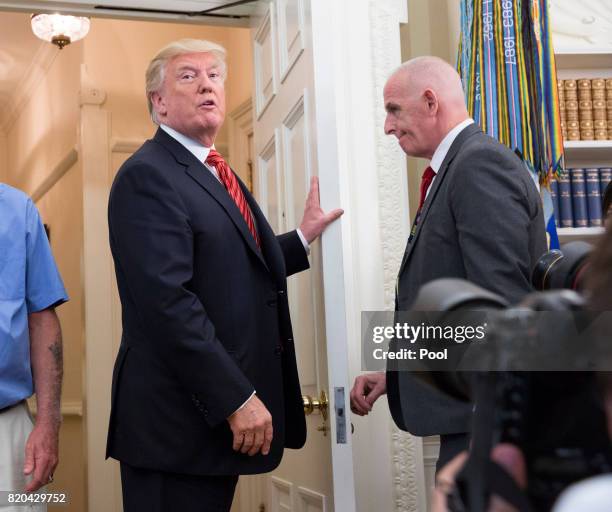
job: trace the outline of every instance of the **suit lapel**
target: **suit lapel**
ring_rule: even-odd
[[[279,269],[282,268],[281,264],[282,256],[279,252],[276,236],[267,220],[255,199],[240,178],[237,177],[238,181],[253,215],[260,239],[261,247],[261,252],[263,252],[264,260],[267,264],[270,272],[279,279]]]
[[[480,128],[474,122],[462,130],[453,142],[445,158],[442,163],[425,201],[420,215],[418,224],[414,233],[408,241],[398,275],[401,275],[413,251],[430,209],[435,199],[442,182],[446,175],[450,164],[459,151],[465,140],[476,133],[480,132]]]
[[[160,143],[173,154],[177,161],[185,167],[185,172],[221,205],[240,233],[244,241],[250,249],[267,269],[268,268],[262,254],[257,245],[239,209],[225,188],[205,166],[195,158],[195,156],[174,139],[161,129],[157,130],[154,140]],[[253,201],[249,191],[245,191],[244,187],[240,181],[244,193],[250,206]]]

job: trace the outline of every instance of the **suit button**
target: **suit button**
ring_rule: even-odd
[[[268,306],[273,307],[277,305],[277,301],[274,299],[270,300],[267,301]]]
[[[283,351],[283,347],[281,346],[276,346],[275,350],[275,354],[277,355],[281,355]]]
[[[293,343],[294,339],[293,341],[293,338],[287,338],[287,342],[289,343]]]
[[[283,295],[285,294],[285,291],[283,290],[278,290],[278,294],[282,296]]]

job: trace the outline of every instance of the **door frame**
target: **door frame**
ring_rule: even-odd
[[[394,139],[384,134],[383,88],[388,76],[401,62],[400,23],[408,23],[408,0],[311,0],[317,146],[322,206],[326,211],[339,205],[346,209],[341,221],[331,226],[322,237],[326,324],[330,389],[346,386],[344,410],[348,412],[348,392],[355,376],[361,373],[361,311],[393,310],[396,278],[410,228],[406,158]],[[416,512],[427,510],[422,440],[397,430],[391,419],[385,399],[381,399],[367,418],[350,417],[356,428],[347,445],[332,444],[335,510],[349,511],[392,510]],[[332,418],[332,440],[336,437],[335,422]]]

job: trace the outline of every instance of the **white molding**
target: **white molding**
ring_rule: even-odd
[[[255,158],[251,155],[249,150],[254,148],[248,144],[251,137],[254,145],[253,114],[253,106],[252,99],[249,98],[229,114],[229,141],[227,158],[236,172],[244,178],[243,180],[252,193],[254,189],[254,185],[253,181],[254,177]]]
[[[283,125],[288,128],[293,128],[296,124],[299,119],[304,116],[305,112],[305,98],[307,93],[307,89],[304,89],[304,92],[295,103],[283,121]]]
[[[593,140],[589,141],[583,140],[578,141],[564,141],[564,149],[568,150],[579,149],[587,150],[594,149],[603,149],[612,150],[612,140]]]
[[[304,8],[304,0],[293,0],[296,5],[298,20],[298,33],[292,41],[287,41],[287,21],[286,10],[289,0],[276,0],[277,6],[279,60],[280,66],[280,79],[283,84],[289,73],[300,57],[304,53],[305,45],[304,21],[305,17]]]
[[[255,68],[255,102],[257,119],[260,119],[270,104],[276,96],[278,91],[277,76],[277,44],[275,10],[272,3],[270,2],[268,10],[255,34],[253,44]],[[268,80],[263,84],[263,80],[267,78],[262,76],[261,56],[263,52],[266,39],[269,39],[270,47],[270,70],[271,74]],[[266,96],[264,91],[267,87],[271,88],[269,94]]]
[[[591,243],[595,242],[602,236],[605,231],[605,227],[585,227],[581,228],[557,228],[557,233],[561,244],[581,240]]]
[[[309,138],[310,128],[307,113],[307,91],[305,88],[301,97],[297,100],[283,121],[282,125],[283,173],[285,177],[284,192],[284,197],[288,198],[287,205],[286,218],[287,226],[296,226],[299,219],[294,218],[295,208],[291,191],[293,190],[294,170],[291,159],[291,149],[289,143],[292,138],[293,130],[301,118],[303,120],[304,140],[304,167],[305,171],[304,176],[305,181],[304,186],[307,191],[309,190],[309,183],[312,172],[310,157],[310,147]]]
[[[394,0],[397,6],[398,18],[398,22],[404,24],[409,22],[409,10],[408,6],[409,2],[406,0]]]
[[[437,461],[439,457],[440,440],[440,436],[427,436],[429,437],[420,438],[422,441],[422,452],[424,471],[424,476],[426,497],[428,501],[432,494],[435,483],[435,474]]]
[[[83,417],[83,406],[82,402],[78,401],[62,401],[61,406],[61,415],[64,417]],[[32,399],[28,399],[28,405],[30,410],[33,415],[37,415],[37,405],[36,400]]]
[[[28,67],[21,79],[14,89],[14,92],[6,103],[6,112],[0,120],[0,123],[3,133],[8,134],[24,108],[32,97],[36,88],[46,76],[54,62],[59,50],[53,45],[41,41],[41,42]]]
[[[591,55],[606,56],[612,59],[612,47],[588,47],[586,46],[581,48],[577,47],[572,47],[556,46],[555,44],[554,51],[555,55],[559,56],[572,55],[587,56]]]
[[[279,168],[281,163],[280,144],[280,133],[278,127],[272,136],[261,151],[257,157],[258,159],[257,167],[259,171],[257,174],[257,182],[256,197],[262,211],[276,232],[283,232],[283,220],[281,214],[280,182],[281,174]],[[276,219],[271,219],[268,209],[268,198],[270,193],[276,193],[276,202],[278,209],[278,215]],[[274,171],[275,175],[276,187],[275,191],[270,191],[268,185],[268,176],[270,171],[269,162],[273,156],[275,160],[275,167]]]
[[[559,236],[565,236],[569,235],[580,236],[599,236],[605,232],[605,228],[601,227],[579,227],[577,228],[557,228],[557,232]]]
[[[252,126],[252,108],[253,106],[251,97],[237,107],[229,114],[229,118],[237,123],[239,127]]]
[[[265,474],[257,474],[255,475],[242,475],[239,480],[237,493],[238,499],[236,500],[237,508],[237,512],[254,512],[260,510],[261,505],[266,506],[266,499],[264,496],[264,490],[267,489],[267,480],[269,477]]]
[[[327,512],[327,497],[322,494],[303,487],[298,487],[297,492],[297,512],[310,512],[311,510],[310,506],[314,506],[319,508],[321,512]]]
[[[110,149],[112,153],[127,153],[132,154],[141,147],[144,143],[146,139],[136,138],[112,138],[110,142]]]
[[[399,26],[392,10],[376,0],[370,0],[370,10],[374,85],[372,101],[376,104],[374,133],[378,179],[379,208],[382,248],[384,263],[384,291],[386,308],[392,310],[394,306],[396,280],[403,255],[407,238],[408,200],[406,185],[406,167],[405,158],[397,149],[397,141],[384,133],[385,112],[382,107],[383,89],[389,75],[398,65],[395,57],[388,50],[392,45],[394,30],[399,32]]]
[[[112,179],[110,142],[111,138],[111,115],[102,105],[107,94],[96,85],[88,74],[86,65],[81,64],[80,127],[80,156],[82,163],[83,191],[83,293],[87,299],[84,303],[84,328],[85,344],[84,393],[87,398],[84,411],[86,437],[87,481],[87,509],[91,512],[105,512],[121,510],[121,492],[118,464],[105,459],[105,453],[110,403],[112,370],[116,354],[115,318],[113,314],[115,283],[112,258],[107,238],[101,234],[108,233],[107,213],[108,195]]]
[[[292,483],[288,481],[275,476],[271,476],[268,481],[268,504],[271,512],[284,512],[284,510],[278,507],[278,499],[274,499],[278,497],[280,491],[286,491],[289,496],[289,502],[291,507],[293,508],[294,496],[294,488]]]
[[[392,430],[393,461],[395,492],[395,509],[399,512],[420,512],[428,510],[427,503],[424,469],[422,439],[401,431],[393,425]]]
[[[37,186],[32,193],[31,197],[34,202],[37,202],[62,178],[78,160],[79,155],[76,147],[69,150],[68,152],[58,163],[45,178],[42,183]]]
[[[369,7],[372,71],[374,83],[372,101],[375,106],[374,113],[374,132],[378,185],[378,209],[383,262],[384,300],[385,309],[393,311],[395,296],[395,285],[408,234],[408,200],[405,156],[397,150],[397,140],[384,134],[385,111],[382,107],[383,89],[389,75],[399,64],[399,47],[396,52],[388,51],[397,44],[399,25],[396,11],[390,3],[377,0],[370,0]],[[426,486],[421,439],[399,431],[391,421],[391,444],[395,505],[397,511],[408,512],[415,512],[427,510]]]

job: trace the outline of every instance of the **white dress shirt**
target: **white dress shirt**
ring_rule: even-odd
[[[437,176],[437,174],[452,144],[463,129],[474,123],[474,119],[468,118],[457,125],[452,129],[451,129],[440,143],[433,155],[429,165],[436,174],[432,180],[427,190],[426,194],[426,198]]]

